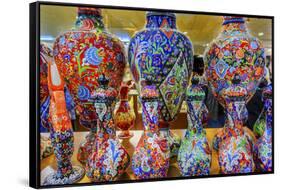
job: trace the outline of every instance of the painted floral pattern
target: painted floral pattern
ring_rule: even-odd
[[[187,115],[188,123],[188,127],[185,135],[183,139],[179,150],[178,157],[178,165],[183,176],[193,176],[208,175],[210,174],[211,158],[211,150],[208,143],[206,136],[206,131],[203,129],[202,120],[207,116],[208,112],[206,105],[204,104],[205,94],[199,83],[199,77],[194,75],[191,86],[187,89],[186,98],[187,103],[188,107]]]

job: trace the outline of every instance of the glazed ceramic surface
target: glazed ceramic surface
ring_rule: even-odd
[[[95,90],[91,95],[91,99],[95,108],[98,118],[96,135],[92,152],[87,162],[86,167],[86,174],[91,181],[112,181],[117,179],[117,177],[123,174],[129,165],[130,161],[130,158],[126,150],[121,145],[116,137],[115,127],[112,116],[115,104],[116,99],[118,94],[116,90],[108,86],[109,80],[104,76],[106,75],[101,75],[99,78],[100,87]]]
[[[76,104],[76,111],[79,115],[79,120],[82,125],[89,128],[95,127],[94,124],[97,117],[94,110],[94,106],[89,102],[89,98],[96,88],[98,84],[97,79],[103,72],[110,80],[109,86],[119,89],[122,79],[126,62],[125,57],[123,44],[120,40],[106,31],[103,23],[100,9],[81,7],[78,10],[78,14],[76,24],[74,29],[66,32],[58,36],[54,44],[54,55],[55,61],[64,80],[70,92],[73,96]]]
[[[77,182],[83,178],[85,173],[84,169],[79,166],[72,166],[71,159],[74,149],[74,139],[72,127],[70,118],[66,108],[66,105],[64,91],[64,84],[59,75],[56,65],[49,62],[48,65],[48,87],[50,94],[50,106],[49,111],[51,123],[50,132],[50,137],[57,163],[57,170],[47,175],[43,182],[43,185],[48,185],[71,184]]]
[[[119,134],[119,138],[123,139],[126,138],[130,138],[134,135],[133,134],[129,132],[129,129],[133,127],[135,123],[136,116],[133,109],[130,106],[128,98],[128,95],[130,88],[135,84],[131,81],[127,81],[129,82],[123,82],[120,89],[120,102],[119,106],[116,111],[114,115],[114,121],[117,128],[121,129],[122,132]]]
[[[265,129],[262,135],[257,141],[254,148],[254,155],[257,166],[257,167],[260,171],[265,172],[272,171],[272,85],[267,86],[263,91],[263,97],[262,97],[264,104],[264,108],[265,112],[262,114],[265,114],[266,121],[265,125]]]
[[[264,74],[265,58],[264,48],[258,39],[250,35],[245,23],[244,18],[238,17],[225,16],[223,24],[222,31],[206,50],[205,57],[206,66],[205,67],[206,72],[205,74],[213,93],[217,99],[225,108],[226,115],[227,119],[224,126],[224,130],[216,137],[214,143],[219,152],[219,164],[222,173],[246,173],[253,172],[255,168],[253,158],[252,141],[243,129],[243,122],[247,119],[248,115],[246,107],[246,104],[254,94]]]
[[[207,117],[208,111],[206,105],[204,104],[205,94],[199,83],[200,78],[198,76],[194,76],[192,80],[192,85],[187,89],[186,98],[188,109],[187,113],[188,127],[185,135],[183,139],[179,150],[178,157],[178,165],[183,176],[193,176],[208,175],[210,174],[211,156],[211,150],[208,143],[206,136],[206,132],[203,128],[202,121],[204,117]]]
[[[142,113],[144,130],[144,134],[141,138],[136,148],[132,158],[132,169],[137,180],[138,179],[159,178],[163,177],[167,177],[168,170],[169,166],[169,149],[168,145],[167,140],[161,137],[159,133],[158,127],[159,123],[158,121],[159,113],[159,103],[158,99],[159,95],[155,85],[150,84],[143,87],[141,94],[141,99],[143,112]]]
[[[191,42],[188,38],[176,29],[176,16],[172,13],[148,12],[147,15],[146,27],[132,38],[130,42],[128,53],[129,62],[132,73],[138,89],[140,89],[140,82],[150,76],[153,83],[159,91],[159,105],[160,113],[159,111],[160,127],[164,129],[161,131],[161,135],[168,140],[171,151],[171,156],[176,156],[180,143],[179,138],[172,134],[169,130],[169,122],[175,119],[181,107],[184,97],[184,93],[187,86],[189,76],[192,69],[193,59],[193,51]]]
[[[245,101],[248,102],[255,92],[258,85],[264,74],[265,58],[265,54],[264,49],[260,41],[249,33],[244,20],[242,17],[237,17],[225,16],[222,28],[222,31],[219,35],[211,44],[207,49],[205,53],[205,74],[213,93],[220,103],[225,107],[225,100],[222,96],[224,91],[233,85],[232,81],[237,74],[240,78],[241,85],[247,92]]]
[[[98,119],[95,110],[94,105],[89,101],[92,93],[94,92],[98,84],[97,80],[98,76],[104,73],[110,80],[109,85],[110,86],[119,90],[121,83],[126,62],[123,44],[118,38],[106,32],[102,19],[101,10],[94,8],[80,7],[78,10],[78,14],[75,26],[75,29],[66,32],[60,35],[56,40],[54,44],[54,55],[55,61],[59,68],[59,70],[76,104],[75,109],[79,117],[79,121],[81,125],[90,129],[90,133],[94,133]],[[81,163],[85,163],[88,155],[92,153],[87,151],[92,149],[93,140],[93,135],[89,134],[88,138],[81,145],[79,149],[78,159]]]
[[[255,166],[253,159],[253,143],[252,141],[243,129],[243,118],[247,118],[248,113],[246,107],[245,102],[247,91],[243,87],[238,84],[234,84],[231,88],[227,89],[224,93],[223,97],[226,102],[226,110],[227,118],[218,146],[219,160],[219,164],[222,174],[241,173],[247,173],[254,172]]]

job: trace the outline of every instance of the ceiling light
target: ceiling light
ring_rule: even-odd
[[[265,34],[263,32],[259,32],[258,35],[259,36],[263,36]]]

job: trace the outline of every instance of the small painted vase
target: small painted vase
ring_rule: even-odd
[[[168,170],[169,166],[169,148],[167,140],[160,136],[158,127],[159,125],[158,119],[159,115],[159,94],[155,86],[148,80],[145,85],[141,91],[141,95],[140,97],[142,105],[142,115],[143,121],[144,133],[139,142],[136,148],[132,158],[132,168],[134,175],[137,179],[141,179],[158,178],[167,177]]]
[[[193,61],[193,49],[191,41],[184,34],[177,30],[176,15],[169,12],[147,12],[146,17],[146,24],[145,28],[134,35],[131,40],[128,50],[128,59],[134,80],[135,80],[137,89],[140,93],[141,81],[146,80],[147,77],[151,77],[151,80],[159,92],[159,126],[161,136],[167,139],[169,144],[171,157],[177,156],[178,149],[180,145],[180,138],[170,130],[170,123],[176,119],[181,107],[192,69]]]
[[[198,76],[194,76],[191,82],[192,82],[191,86],[187,89],[186,98],[187,105],[188,109],[187,111],[188,127],[185,135],[183,139],[179,150],[178,157],[178,165],[180,169],[182,176],[195,176],[208,175],[210,174],[211,156],[211,150],[208,143],[206,136],[206,132],[203,128],[202,120],[209,113],[205,104],[204,105],[205,93],[199,83],[200,78]]]
[[[136,117],[136,116],[133,109],[131,108],[129,103],[128,101],[128,97],[129,89],[133,87],[134,83],[135,82],[129,81],[127,82],[123,82],[121,86],[120,93],[120,102],[119,106],[116,111],[114,115],[114,120],[116,127],[120,129],[121,131],[121,133],[117,136],[121,139],[130,138],[134,136],[132,135],[134,134],[130,133],[129,129],[133,127],[135,123]]]
[[[49,174],[43,181],[43,185],[58,185],[71,184],[75,183],[79,181],[84,177],[85,171],[81,166],[73,166],[71,162],[71,158],[73,154],[74,148],[74,139],[71,121],[66,106],[64,91],[64,83],[61,78],[56,65],[49,62],[48,65],[48,85],[50,96],[50,109],[49,107],[51,124],[50,133],[50,137],[57,163],[57,170]]]
[[[272,171],[272,85],[270,84],[263,90],[262,99],[264,103],[265,117],[266,118],[265,129],[262,135],[257,141],[254,147],[254,156],[256,165],[258,170],[262,172],[268,172]]]
[[[219,164],[221,173],[226,174],[249,173],[254,172],[255,168],[253,157],[253,146],[252,141],[246,133],[243,128],[243,119],[247,117],[248,113],[246,108],[245,99],[246,101],[247,92],[245,88],[240,85],[240,76],[236,75],[232,82],[233,85],[225,90],[222,96],[226,103],[225,105],[227,117],[225,124],[218,146]]]
[[[116,99],[118,95],[117,91],[115,89],[108,86],[109,80],[105,75],[100,75],[98,79],[99,87],[92,93],[91,98],[96,111],[98,117],[97,126],[97,130],[93,148],[90,156],[87,161],[86,168],[86,174],[90,180],[95,182],[106,181],[114,181],[125,172],[130,163],[130,159],[129,155],[125,149],[119,142],[116,138],[116,132],[115,127],[112,116],[115,104]]]
[[[55,61],[64,80],[75,102],[75,110],[78,116],[80,125],[90,130],[89,134],[81,145],[79,149],[78,159],[81,163],[85,163],[88,156],[92,152],[87,152],[88,150],[92,150],[92,145],[94,140],[92,135],[96,130],[97,117],[94,106],[90,101],[91,95],[94,92],[98,85],[98,79],[99,75],[104,74],[110,79],[109,86],[118,90],[119,90],[124,72],[126,61],[124,46],[122,42],[115,36],[109,33],[104,26],[101,9],[90,7],[78,7],[77,13],[77,17],[74,28],[59,35],[54,42],[53,52]]]

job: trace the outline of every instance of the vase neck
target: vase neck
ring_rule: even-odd
[[[144,101],[143,99],[142,104],[143,108],[143,112],[142,114],[144,130],[146,131],[150,131],[154,132],[158,131],[159,122],[158,117],[159,119],[158,108],[158,102],[156,101]]]
[[[227,113],[226,127],[234,129],[242,129],[243,125],[243,119],[245,119],[246,118],[248,113],[247,112],[245,101],[226,101],[226,115]]]
[[[97,125],[97,133],[99,138],[103,139],[114,138],[116,135],[116,131],[114,126],[113,117],[112,119],[113,107],[115,106],[111,105],[107,105],[106,103],[94,103],[95,107],[98,118]]]
[[[223,24],[223,33],[225,33],[229,35],[233,33],[247,33],[247,29],[244,18],[242,17],[237,17],[225,16],[224,19],[222,26]]]
[[[120,97],[121,101],[128,101],[128,97],[129,87],[125,86],[122,86],[120,90]]]
[[[104,25],[101,13],[101,9],[84,7],[79,7],[78,10],[78,14],[75,25],[77,29],[82,30],[87,30],[85,31],[92,30],[104,30]]]
[[[187,112],[188,130],[188,131],[192,131],[196,133],[200,133],[203,132],[203,126],[202,122],[203,118],[203,115],[208,113],[207,108],[203,102],[201,101],[187,101],[188,110]]]
[[[175,14],[171,13],[163,12],[148,12],[146,16],[147,23],[146,24],[146,28],[155,28],[172,29],[176,29],[176,18]]]

